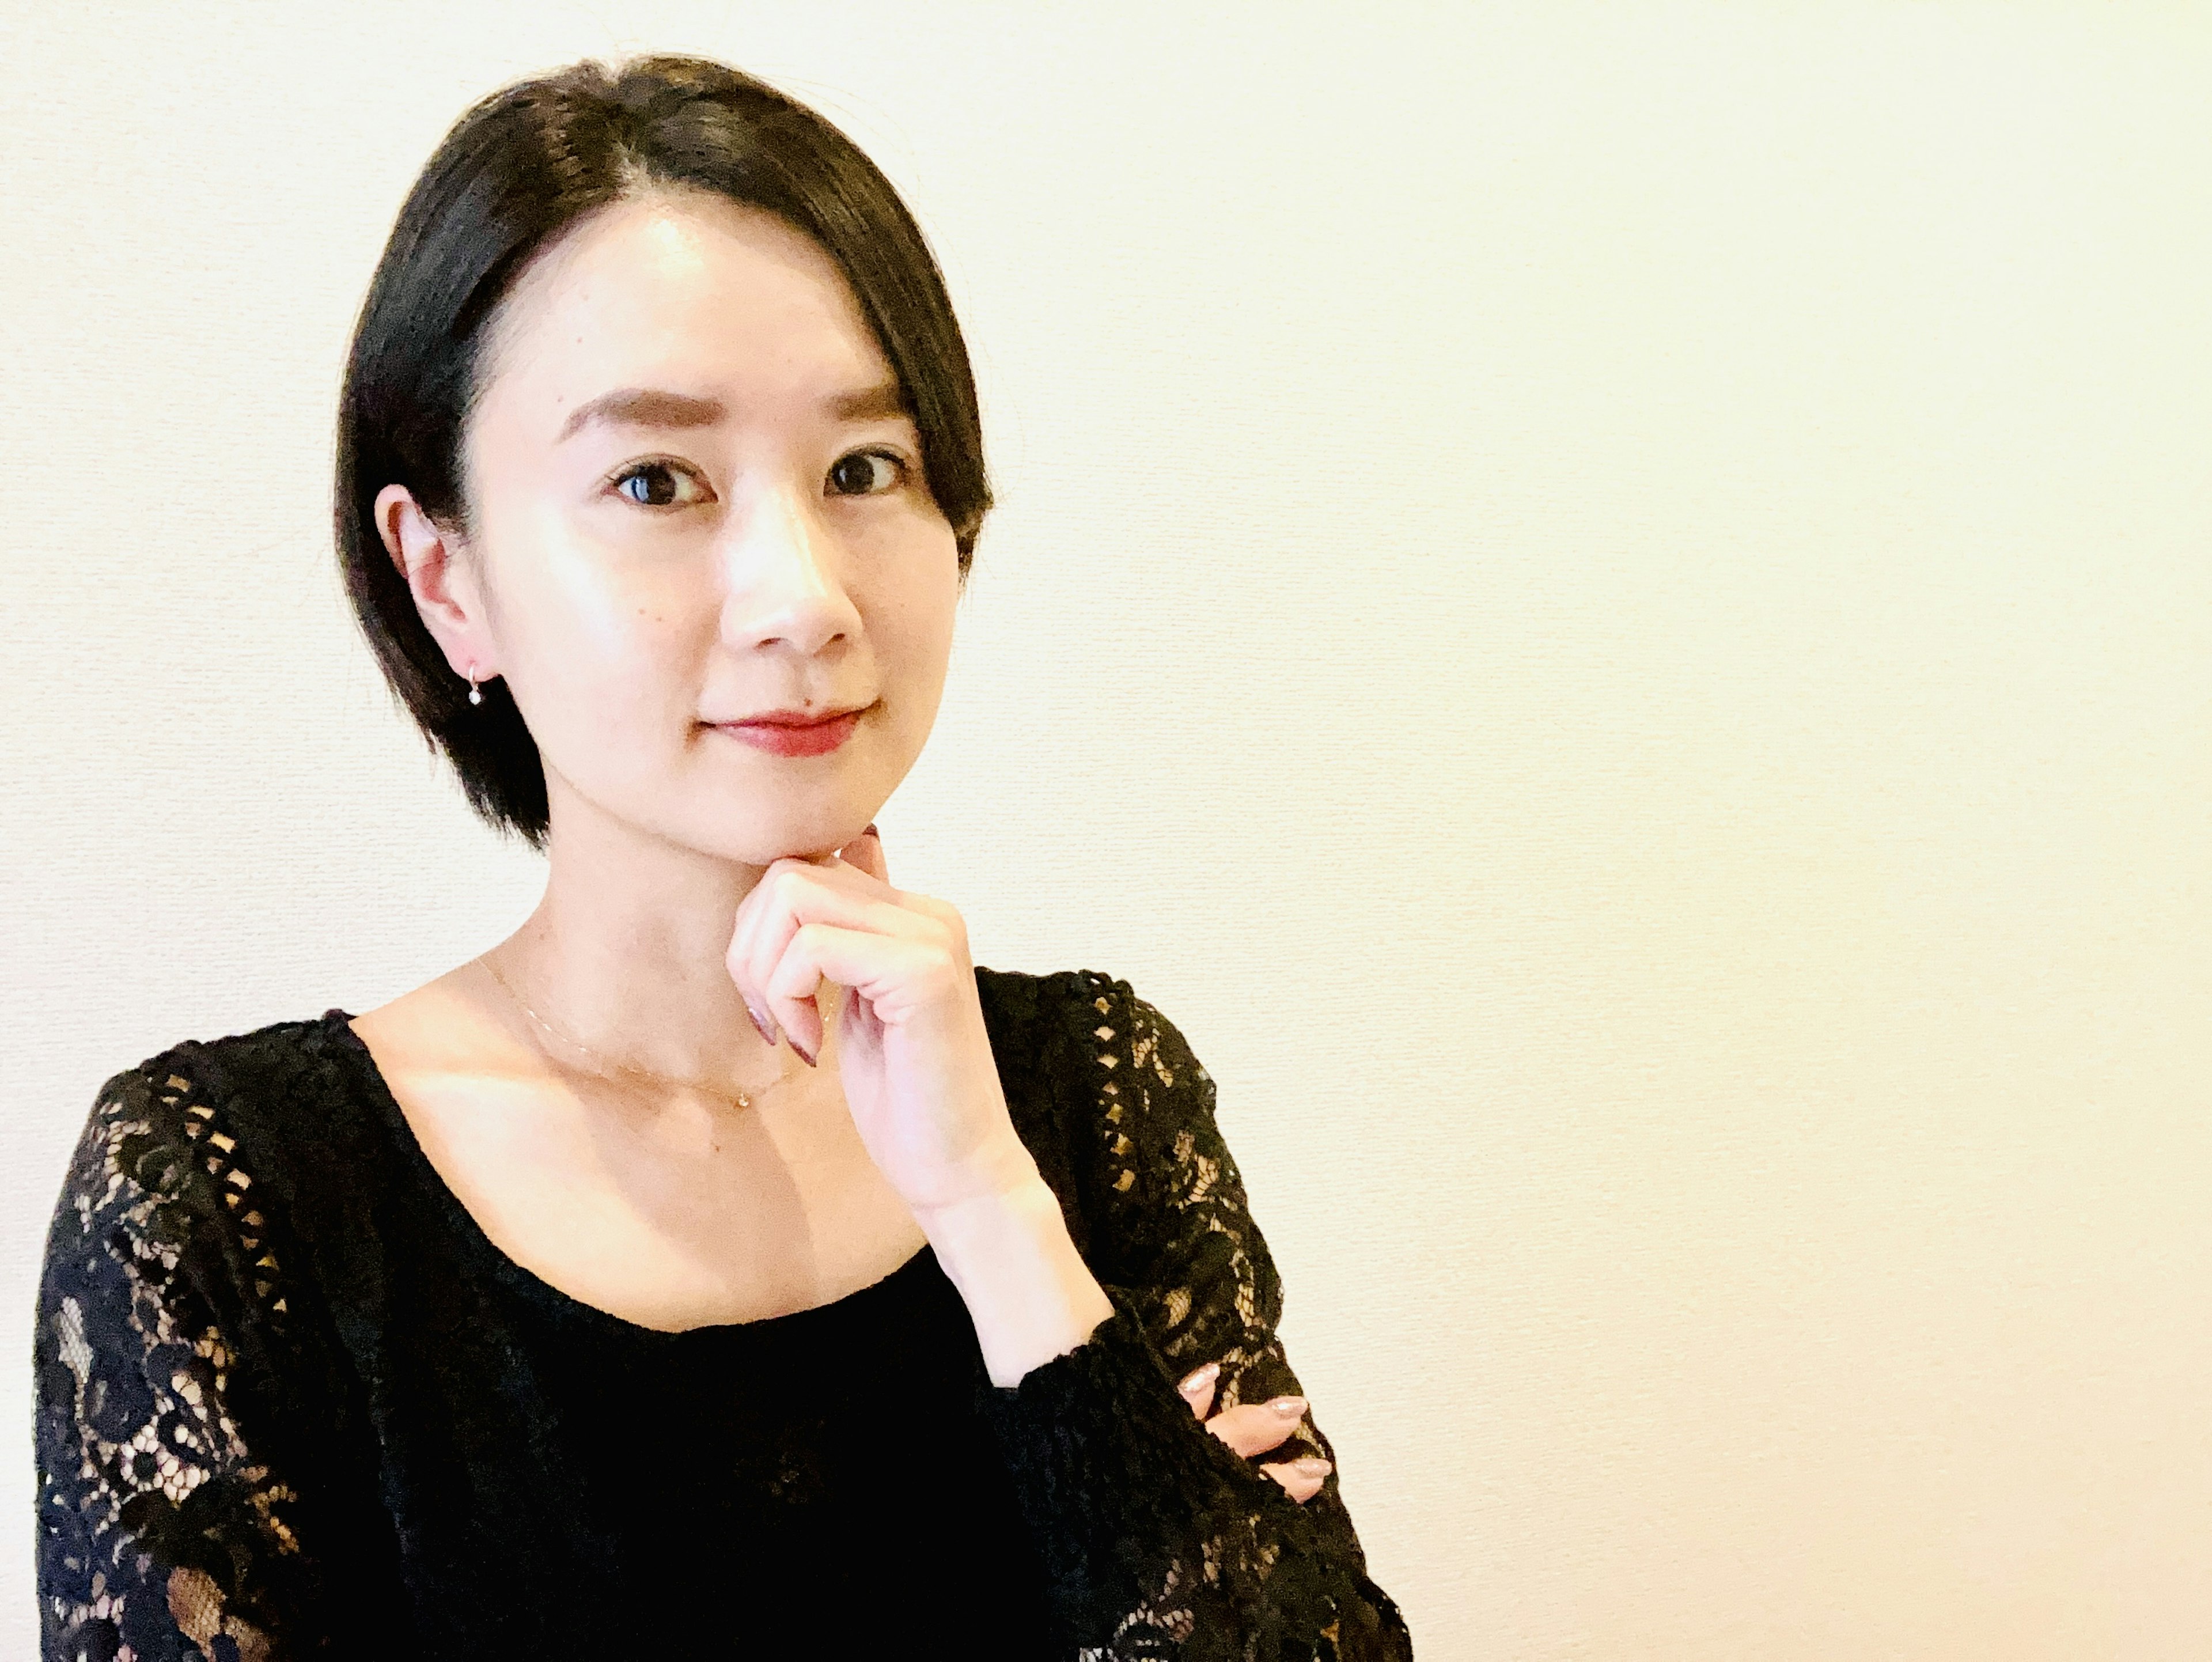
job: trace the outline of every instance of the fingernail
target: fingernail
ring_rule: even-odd
[[[1307,1399],[1301,1397],[1281,1397],[1271,1400],[1264,1406],[1287,1421],[1296,1421],[1303,1418],[1308,1405]]]
[[[810,1068],[815,1067],[817,1063],[816,1055],[803,1046],[795,1036],[787,1034],[786,1038],[793,1049]]]
[[[1217,1362],[1210,1362],[1194,1372],[1182,1380],[1178,1387],[1179,1391],[1184,1394],[1196,1394],[1213,1384],[1218,1376],[1220,1365]]]
[[[758,1008],[748,998],[744,1001],[749,1017],[765,1043],[772,1047],[777,1043],[777,1036],[773,1026]]]
[[[1331,1461],[1317,1457],[1303,1457],[1289,1463],[1291,1470],[1299,1476],[1310,1479],[1323,1478],[1333,1469]]]
[[[872,821],[864,829],[863,836],[876,836],[880,842],[881,838],[880,833],[876,825]]]

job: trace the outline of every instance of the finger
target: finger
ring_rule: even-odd
[[[888,883],[888,871],[879,831],[872,822],[860,837],[839,851],[839,858],[878,880]]]
[[[1262,1404],[1243,1405],[1221,1411],[1206,1422],[1206,1428],[1239,1452],[1250,1458],[1278,1448],[1301,1423],[1307,1404],[1303,1397],[1280,1397]]]
[[[866,1001],[855,989],[845,988],[838,1020],[839,1029],[848,1047],[856,1044],[872,1053],[883,1044],[884,1026]]]
[[[1219,1363],[1208,1363],[1183,1379],[1178,1386],[1178,1394],[1191,1408],[1202,1422],[1212,1410],[1219,1371]]]
[[[758,978],[751,969],[753,940],[768,910],[762,884],[757,882],[738,906],[733,921],[732,938],[725,953],[726,967],[750,1017],[766,1044],[772,1048],[780,1043],[782,1035],[758,995]]]
[[[869,879],[795,861],[771,867],[744,904],[754,909],[739,922],[727,957],[728,972],[749,1006],[793,1038],[802,1056],[818,1056],[823,1030],[823,1012],[811,995],[822,975],[800,978],[805,991],[778,994],[778,974],[799,930],[813,923],[832,924],[857,934],[921,935],[934,927],[933,920],[875,896],[884,892]],[[841,877],[868,884],[858,891],[843,886]],[[824,970],[830,979],[844,981],[836,972]]]
[[[740,907],[742,916],[733,934],[732,949],[757,967],[775,958],[792,928],[811,922],[824,922],[886,933],[926,934],[941,926],[933,914],[868,874],[830,855],[819,862],[786,858],[771,865]]]
[[[885,890],[858,869],[827,855],[814,859],[787,855],[771,862],[737,908],[733,919],[732,941],[726,954],[733,976],[742,977],[739,965],[760,962],[759,938],[763,928],[772,925],[778,913],[791,909],[795,888],[828,893],[872,894],[883,899]]]
[[[1261,1470],[1280,1484],[1295,1501],[1303,1505],[1320,1491],[1329,1471],[1333,1469],[1332,1463],[1319,1457],[1307,1456],[1292,1461],[1262,1464]]]
[[[796,870],[825,869],[835,862],[825,860],[819,868],[793,856],[773,861],[737,908],[731,941],[725,956],[727,967],[758,1025],[762,1017],[769,1014],[760,997],[760,983],[773,954],[762,950],[763,932],[775,926],[779,914],[788,910],[790,899],[786,873]]]
[[[892,904],[823,886],[796,873],[786,873],[775,879],[779,886],[744,946],[741,964],[731,971],[740,989],[749,989],[763,1008],[810,1062],[818,1057],[829,1011],[815,995],[822,978],[851,985],[845,975],[817,960],[811,962],[815,975],[786,976],[793,943],[804,929],[830,928],[857,941],[873,939],[913,941],[927,939],[933,927],[933,921]]]
[[[811,1067],[819,1057],[826,1025],[815,994],[826,990],[824,976],[804,953],[793,953],[787,947],[761,983],[761,1001],[794,1050]],[[797,942],[806,926],[798,926],[788,939]]]
[[[902,1019],[908,1004],[927,999],[933,993],[943,953],[925,941],[811,922],[798,928],[763,985],[763,998],[804,1057],[811,1062],[818,1055],[820,1015],[811,996],[825,979],[866,996],[877,1019],[890,1024]]]

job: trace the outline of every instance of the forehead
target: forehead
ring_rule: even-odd
[[[787,398],[813,405],[827,387],[867,385],[889,376],[888,365],[840,268],[815,241],[776,216],[706,192],[659,190],[596,210],[538,253],[501,302],[486,339],[481,401],[520,405],[556,423],[574,405],[616,386],[682,387],[756,408]]]

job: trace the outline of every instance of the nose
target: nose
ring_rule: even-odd
[[[738,517],[723,554],[724,600],[720,626],[724,641],[738,650],[786,646],[801,657],[816,655],[857,634],[861,620],[843,582],[842,550],[810,501],[796,485],[763,491],[750,513]]]

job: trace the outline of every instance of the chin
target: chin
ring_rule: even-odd
[[[703,825],[694,819],[692,845],[744,864],[765,865],[775,859],[789,856],[809,858],[834,853],[860,836],[874,817],[881,801],[871,798],[874,807],[836,794],[817,805],[791,801],[780,812],[751,803],[751,812],[736,815],[713,815]]]

